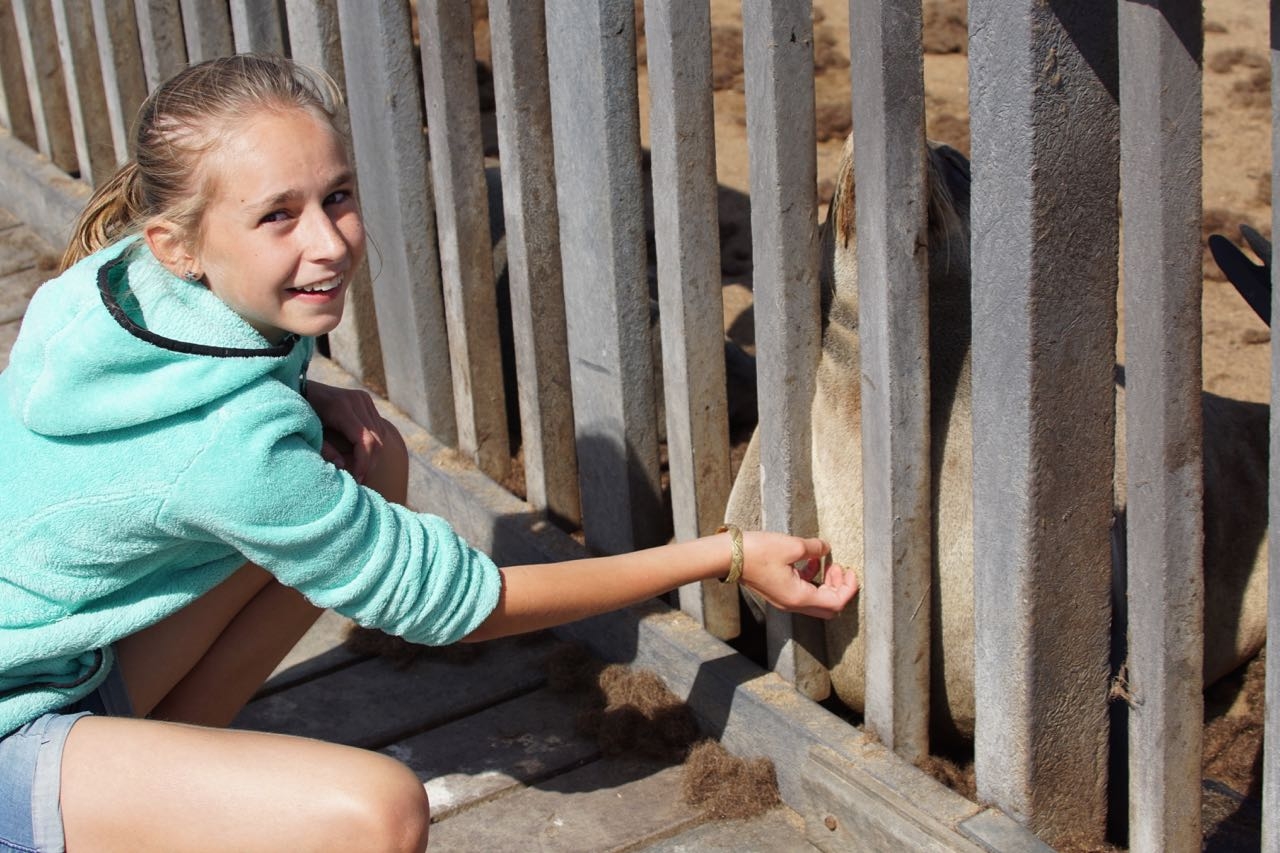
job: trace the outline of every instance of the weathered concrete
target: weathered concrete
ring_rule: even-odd
[[[1034,0],[975,0],[969,5],[972,151],[972,308],[976,757],[979,797],[1001,807],[1042,834],[1101,840],[1105,825],[1110,661],[1110,589],[1117,267],[1118,123],[1115,21],[1082,4],[1052,4]]]
[[[584,526],[590,548],[606,554],[658,544],[662,537],[656,406],[650,338],[635,53],[635,16],[633,0],[596,0],[580,4],[549,3],[545,8],[565,301]]]
[[[3,205],[18,214],[27,225],[59,253],[69,238],[71,225],[92,192],[84,182],[73,178],[0,128],[0,184],[4,189]]]
[[[1201,397],[1202,202],[1201,197],[1203,9],[1197,3],[1120,3],[1120,145],[1124,225],[1125,455],[1127,470],[1127,677],[1133,701],[1129,703],[1130,850],[1192,853],[1201,849],[1201,788],[1205,622],[1204,466]]]
[[[813,497],[808,414],[814,391],[814,374],[820,351],[819,324],[818,250],[812,10],[810,0],[763,0],[743,5],[744,74],[747,101],[753,105],[747,116],[752,209],[751,224],[758,385],[777,391],[759,398],[762,527],[807,536],[818,532]],[[768,608],[765,614],[769,665],[811,698],[824,699],[830,692],[830,677],[824,665],[825,641],[821,625],[812,619]]]
[[[650,124],[654,203],[654,223],[662,338],[663,376],[674,532],[678,541],[712,533],[721,523],[730,488],[730,470],[722,318],[719,229],[711,68],[711,26],[709,6],[684,0],[647,0],[644,9],[651,109]],[[712,579],[680,589],[681,608],[719,638],[732,638],[740,632],[738,590]]]

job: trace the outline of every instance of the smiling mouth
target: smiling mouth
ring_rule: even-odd
[[[310,294],[327,293],[341,287],[345,279],[345,275],[340,275],[326,282],[290,288],[287,289],[292,292]]]

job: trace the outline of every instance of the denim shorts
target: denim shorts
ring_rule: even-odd
[[[60,805],[61,760],[66,738],[74,723],[82,717],[91,714],[110,716],[134,716],[119,668],[114,666],[103,683],[96,691],[76,703],[42,716],[0,739],[0,853],[63,853],[65,846]]]

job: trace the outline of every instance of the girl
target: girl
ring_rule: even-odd
[[[314,337],[334,329],[365,240],[349,156],[330,119],[333,85],[278,57],[237,55],[189,68],[157,90],[140,109],[135,159],[95,193],[78,224],[61,273],[33,298],[0,386],[0,471],[9,485],[0,498],[0,849],[29,850],[422,850],[430,817],[423,787],[411,771],[386,756],[326,743],[223,728],[325,607],[420,643],[443,644],[535,630],[624,606],[698,580],[729,575],[781,607],[829,619],[857,591],[853,574],[833,565],[817,586],[791,565],[815,565],[829,550],[821,540],[739,530],[627,555],[500,569],[460,539],[442,519],[406,510],[407,452],[397,431],[378,415],[368,395],[304,381]]]

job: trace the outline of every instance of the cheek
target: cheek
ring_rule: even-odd
[[[358,215],[343,219],[339,226],[354,258],[354,265],[358,265],[364,256],[366,245],[366,235],[362,220]]]

